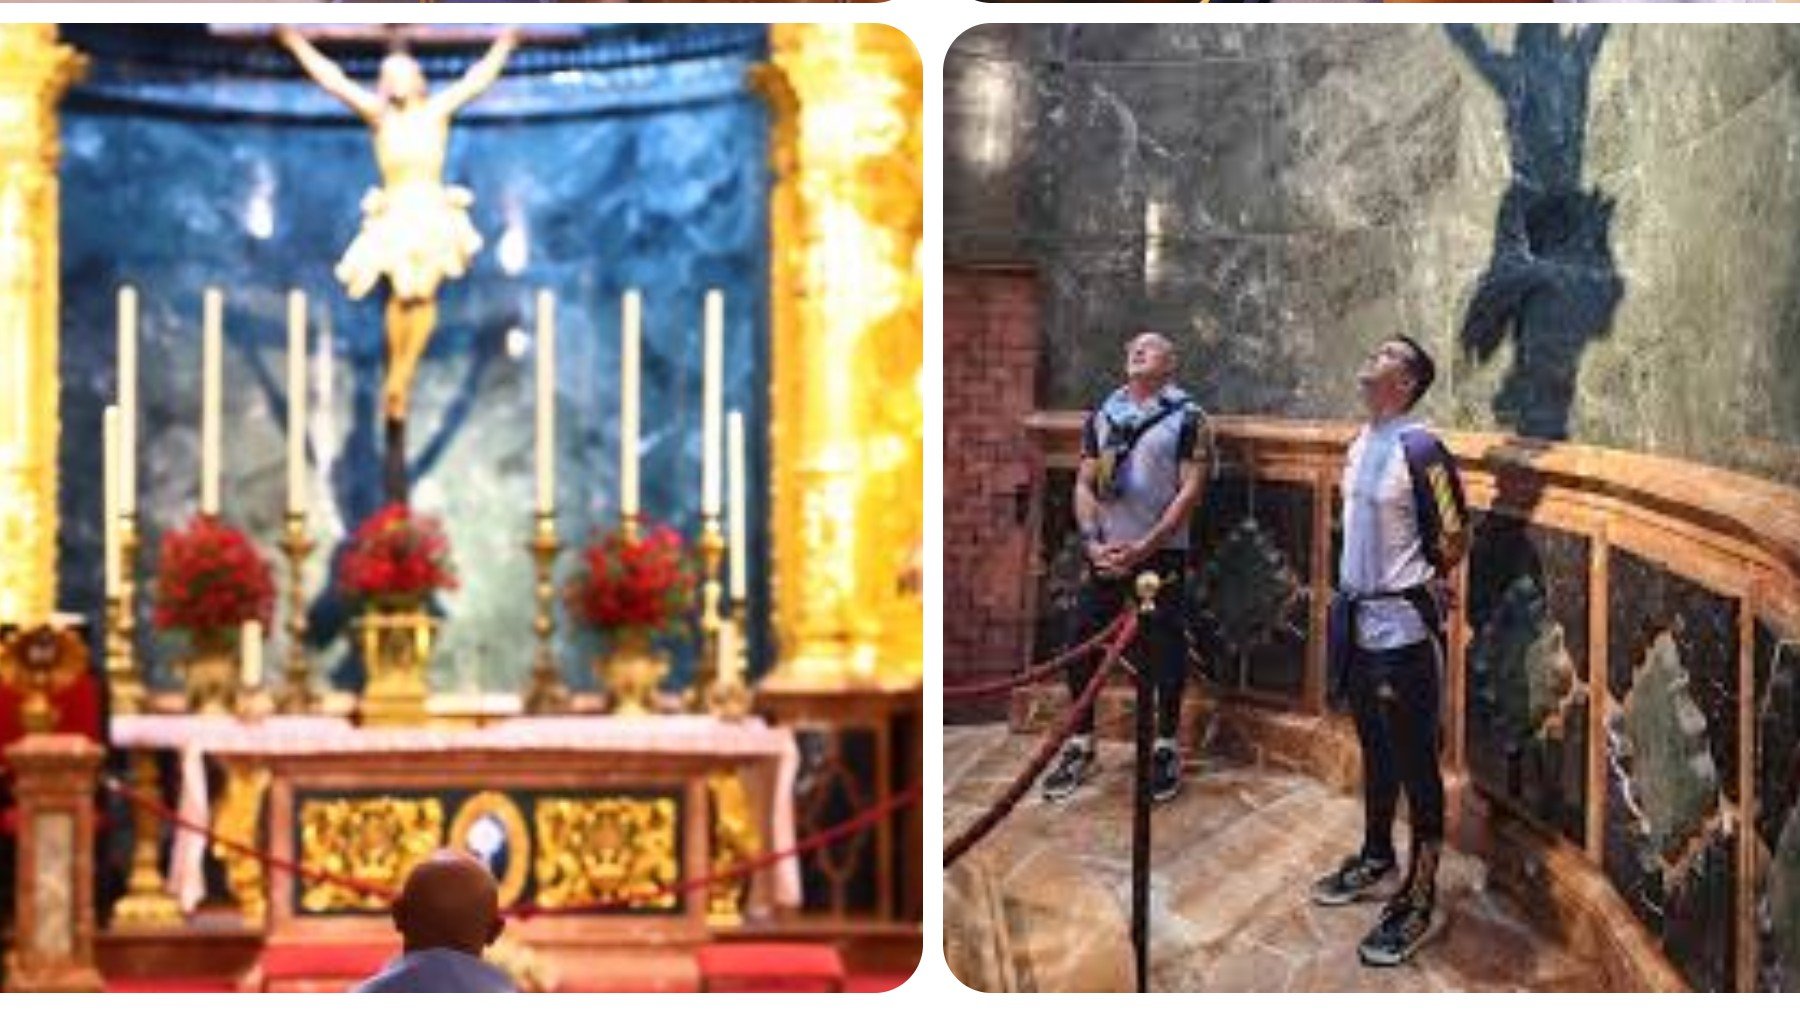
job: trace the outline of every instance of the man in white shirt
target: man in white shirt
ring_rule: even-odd
[[[444,849],[412,869],[391,914],[403,939],[404,953],[354,990],[360,992],[517,992],[516,984],[503,972],[480,959],[483,950],[497,940],[505,924],[498,908],[498,889],[488,868],[467,854]]]
[[[1361,850],[1312,886],[1314,902],[1332,907],[1368,898],[1398,871],[1392,831],[1399,795],[1405,789],[1412,835],[1407,876],[1358,950],[1364,963],[1389,967],[1407,960],[1443,923],[1435,907],[1435,877],[1444,831],[1444,793],[1438,762],[1445,578],[1460,560],[1467,545],[1466,507],[1452,457],[1410,413],[1436,377],[1432,358],[1412,339],[1398,334],[1381,343],[1359,371],[1358,380],[1368,420],[1349,449],[1343,476],[1343,541],[1331,652],[1335,696],[1347,702],[1354,718],[1363,760],[1365,837]]]

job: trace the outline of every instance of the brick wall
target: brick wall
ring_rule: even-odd
[[[1034,408],[1039,334],[1039,291],[1035,272],[1024,266],[946,267],[944,305],[944,609],[944,668],[947,687],[1015,672],[1024,662],[1029,645],[1028,555],[1031,537],[1022,509],[1028,505],[1035,468],[1022,420]],[[1006,699],[974,706],[960,704],[946,709],[947,720],[1004,719]]]

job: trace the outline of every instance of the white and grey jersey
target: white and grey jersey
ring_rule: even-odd
[[[1116,391],[1091,413],[1084,428],[1083,457],[1095,458],[1139,424],[1150,423],[1118,464],[1111,495],[1096,497],[1100,536],[1109,543],[1140,539],[1154,528],[1181,489],[1181,466],[1186,461],[1203,459],[1210,451],[1211,439],[1203,411],[1180,389],[1169,386],[1147,403],[1134,403],[1124,388]],[[1189,532],[1185,524],[1170,534],[1161,549],[1185,550],[1189,545]],[[1182,404],[1157,419],[1166,406]]]
[[[1403,417],[1365,426],[1348,450],[1342,479],[1343,501],[1343,541],[1339,572],[1340,586],[1353,594],[1367,594],[1398,591],[1430,581],[1436,574],[1425,553],[1413,495],[1412,480],[1400,438],[1402,432],[1420,424],[1414,419]],[[1423,641],[1430,635],[1413,604],[1399,598],[1384,598],[1359,603],[1356,628],[1359,647],[1366,650],[1394,649]]]

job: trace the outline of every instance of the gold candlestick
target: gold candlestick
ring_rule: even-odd
[[[536,714],[566,713],[569,706],[569,692],[563,681],[553,653],[552,642],[555,626],[553,568],[560,550],[556,529],[554,511],[541,511],[536,514],[534,535],[529,544],[534,559],[536,612],[533,627],[537,642],[531,672],[531,685],[525,701],[526,712]]]
[[[315,545],[307,535],[305,511],[289,511],[286,515],[283,536],[279,543],[288,562],[289,587],[288,592],[289,605],[287,623],[288,640],[282,685],[277,691],[274,703],[275,709],[284,714],[305,714],[317,709],[320,699],[310,683],[310,665],[306,651],[305,640],[308,627],[305,608],[304,563]]]
[[[620,531],[623,538],[628,544],[635,544],[639,536],[639,515],[634,512],[629,513],[621,513],[620,520]]]
[[[135,645],[136,555],[139,543],[134,514],[122,514],[114,521],[119,525],[120,580],[118,593],[108,598],[106,604],[105,669],[111,697],[111,709],[114,714],[136,714],[144,711],[147,689],[137,667]]]
[[[718,622],[713,642],[716,661],[715,677],[706,698],[708,712],[723,719],[737,721],[750,714],[752,700],[747,681],[744,676],[747,665],[747,642],[744,636],[744,604],[741,600],[730,603],[725,617]],[[724,635],[729,626],[730,636]]]
[[[695,676],[688,698],[689,710],[706,713],[718,670],[718,632],[720,624],[719,609],[723,592],[717,572],[727,549],[718,513],[704,514],[701,534],[697,543],[701,558],[703,579],[700,623],[701,649],[696,664]]]
[[[176,899],[167,893],[164,880],[159,868],[159,816],[143,804],[134,807],[132,861],[126,895],[117,902],[113,910],[114,925],[136,927],[164,927],[182,924],[183,917]],[[147,799],[161,799],[155,757],[147,750],[136,750],[131,759],[133,788],[137,795]]]

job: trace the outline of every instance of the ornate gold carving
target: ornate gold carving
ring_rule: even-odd
[[[228,634],[210,632],[193,638],[183,665],[183,676],[188,709],[197,714],[222,715],[232,713],[240,686],[239,653],[234,641]]]
[[[426,718],[426,701],[429,694],[428,673],[438,622],[421,611],[400,613],[368,613],[353,624],[368,678],[361,700],[361,717],[364,725],[394,725],[423,724]]]
[[[169,894],[159,867],[161,818],[146,806],[134,806],[132,863],[127,885],[127,893],[116,902],[113,911],[114,923],[121,926],[166,927],[178,925],[183,921],[177,900]],[[154,755],[144,750],[137,750],[131,757],[133,789],[139,796],[150,799],[161,798],[160,781]]]
[[[50,698],[51,694],[71,686],[88,672],[88,651],[84,640],[74,630],[41,626],[20,633],[6,640],[0,654],[0,685],[24,696],[21,706],[21,722],[26,733],[47,733],[54,730],[57,715]]]
[[[305,800],[300,809],[301,863],[306,867],[373,885],[399,889],[410,870],[442,845],[445,819],[441,802],[435,798],[409,799],[381,796],[357,798]],[[389,905],[386,899],[334,881],[317,881],[306,886],[299,905],[307,913],[383,910]]]
[[[48,621],[56,600],[58,397],[58,306],[59,302],[58,193],[55,169],[59,156],[56,104],[65,89],[83,70],[86,62],[69,47],[58,45],[54,25],[0,25],[0,364],[0,482],[0,623],[34,625]]]
[[[714,775],[707,781],[712,804],[712,823],[711,872],[715,875],[747,862],[762,851],[762,839],[740,775],[733,772]],[[722,928],[742,924],[742,902],[748,886],[748,878],[740,877],[714,882],[708,893],[708,923]]]
[[[214,818],[213,829],[219,839],[211,848],[212,854],[224,865],[228,886],[246,925],[261,926],[266,914],[265,882],[262,864],[257,856],[236,848],[224,846],[220,840],[253,847],[258,846],[262,810],[271,775],[266,767],[252,763],[227,761],[224,791]]]
[[[623,901],[631,909],[670,910],[680,901],[674,894],[655,894],[656,890],[676,884],[682,868],[678,847],[678,807],[673,797],[612,797],[590,798],[544,797],[535,807],[537,904],[548,909]]]
[[[530,867],[532,846],[528,827],[520,809],[508,796],[488,790],[471,797],[460,807],[452,824],[448,840],[449,846],[469,852],[490,867],[498,882],[499,903],[503,908],[514,904],[522,894]],[[501,841],[494,840],[490,820],[496,825],[504,840],[506,859],[505,867],[495,868],[493,858],[498,857]]]
[[[923,531],[922,288],[917,259],[922,223],[922,73],[916,50],[903,33],[881,25],[776,25],[772,30],[773,67],[757,69],[751,80],[775,114],[771,156],[777,184],[772,199],[773,532],[777,630],[786,674],[803,683],[859,681],[888,670],[915,682],[922,665],[922,610],[914,574]]]

